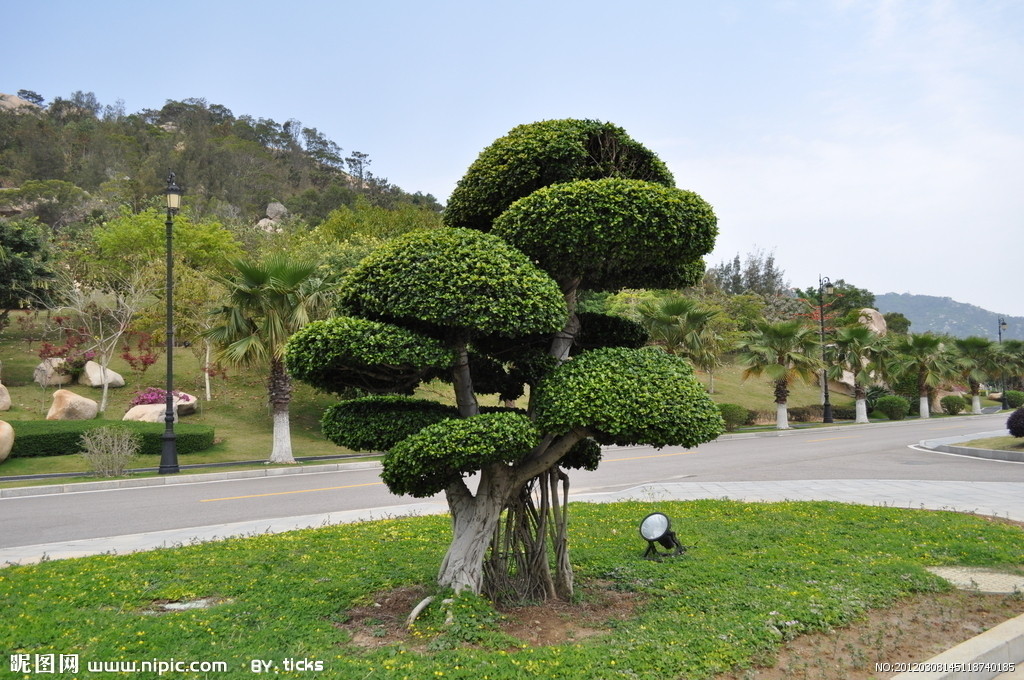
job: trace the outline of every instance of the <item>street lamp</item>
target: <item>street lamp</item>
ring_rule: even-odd
[[[166,200],[166,335],[166,392],[165,431],[162,437],[162,447],[159,474],[171,474],[179,472],[174,425],[175,413],[173,389],[173,359],[174,337],[173,314],[173,280],[172,239],[173,217],[179,211],[183,190],[175,183],[175,173],[170,171],[165,192]]]
[[[1010,407],[1008,403],[1006,392],[1006,379],[1005,374],[1002,377],[1001,404],[1002,410],[1008,410]],[[1003,318],[999,316],[997,324],[998,340],[1001,349],[1002,341],[1002,333],[1007,328],[1007,324]]]
[[[832,407],[830,401],[826,361],[826,345],[824,303],[824,298],[825,294],[834,295],[834,287],[828,277],[821,277],[819,274],[819,313],[823,368],[822,369],[823,401],[823,423],[833,423]]]

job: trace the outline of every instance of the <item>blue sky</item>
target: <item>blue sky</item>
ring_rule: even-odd
[[[614,122],[657,152],[675,174],[678,186],[698,192],[716,207],[721,234],[710,264],[758,250],[772,252],[794,286],[816,285],[819,274],[872,290],[945,296],[1008,315],[1024,316],[1021,256],[1024,246],[1024,6],[1022,0],[635,0],[631,2],[549,0],[320,2],[219,1],[162,3],[9,1],[3,11],[6,29],[0,48],[0,93],[30,88],[50,100],[79,90],[94,92],[103,105],[122,100],[128,112],[161,107],[167,99],[204,98],[236,113],[314,126],[346,150],[369,153],[373,171],[407,190],[433,193],[443,202],[480,149],[518,124],[549,118],[592,118]]]

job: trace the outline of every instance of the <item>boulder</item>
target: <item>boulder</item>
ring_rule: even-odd
[[[7,388],[4,385],[0,384],[0,411],[5,411],[10,410],[12,404],[9,392]]]
[[[66,360],[62,358],[49,358],[44,360],[34,369],[33,380],[42,387],[58,386],[68,384],[72,381],[71,375],[61,372],[61,368]]]
[[[0,463],[4,462],[9,456],[13,446],[15,434],[12,426],[8,423],[4,421],[0,421]]]
[[[870,308],[865,308],[860,310],[859,322],[880,336],[885,336],[887,332],[887,324],[882,314],[877,310]]]
[[[289,212],[283,204],[279,202],[272,202],[268,204],[266,211],[266,215],[270,220],[279,221],[288,216]]]
[[[195,396],[184,392],[176,391],[175,403],[176,405],[176,411],[179,416],[195,414],[197,410],[198,398]]]
[[[53,402],[46,417],[47,420],[88,420],[96,417],[99,410],[97,402],[64,389],[54,391]]]
[[[79,384],[91,387],[103,387],[103,368],[99,363],[90,360],[86,362],[83,370],[78,380]],[[108,386],[113,388],[125,386],[125,380],[121,375],[108,367],[106,370],[106,382]]]
[[[121,419],[125,421],[130,421],[160,423],[165,423],[166,404],[142,404],[131,407]],[[177,416],[174,421],[177,422]]]

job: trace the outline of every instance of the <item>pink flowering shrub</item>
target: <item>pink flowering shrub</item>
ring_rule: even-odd
[[[162,404],[166,403],[166,389],[151,387],[144,390],[136,392],[136,396],[131,401],[129,406],[156,404]],[[176,399],[186,402],[191,401],[191,396],[176,390],[174,392]]]

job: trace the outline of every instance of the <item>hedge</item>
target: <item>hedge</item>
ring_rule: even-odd
[[[34,457],[78,454],[81,450],[80,437],[85,431],[105,426],[119,427],[140,434],[142,439],[140,455],[161,455],[162,437],[166,426],[161,423],[147,423],[128,421],[95,419],[62,421],[53,420],[31,421],[9,421],[15,432],[15,439],[11,453],[11,457]],[[210,448],[214,442],[214,428],[210,426],[178,423],[174,427],[178,454],[185,455]]]

